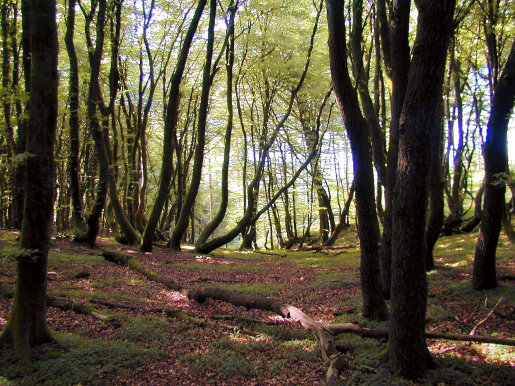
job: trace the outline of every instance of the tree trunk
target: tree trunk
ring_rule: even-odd
[[[224,219],[229,199],[229,165],[231,142],[233,123],[233,75],[234,53],[234,23],[237,7],[231,4],[230,9],[230,18],[228,26],[228,33],[229,44],[226,55],[227,59],[226,70],[227,74],[226,87],[227,97],[226,101],[227,105],[227,122],[224,143],[224,157],[222,169],[221,184],[221,201],[217,212],[210,222],[208,223],[199,235],[195,245],[195,248],[204,244]]]
[[[427,222],[426,237],[427,246],[426,259],[426,270],[429,271],[434,268],[434,264],[433,249],[439,237],[443,222],[444,214],[444,182],[441,168],[442,160],[443,116],[443,101],[440,95],[439,103],[434,120],[434,127],[431,133],[431,158],[429,188],[429,213]]]
[[[154,236],[164,203],[169,192],[170,183],[172,175],[172,167],[171,162],[173,150],[172,145],[172,135],[177,125],[178,116],[179,112],[180,86],[185,68],[191,44],[207,0],[200,0],[187,32],[180,52],[178,58],[176,68],[172,76],[168,102],[166,112],[163,145],[163,152],[161,173],[158,190],[150,215],[143,234],[141,248],[142,251],[151,251]],[[179,153],[178,157],[182,156]]]
[[[29,36],[31,43],[30,52],[32,64],[30,96],[30,107],[27,150],[30,154],[26,161],[26,170],[27,174],[25,207],[17,269],[17,280],[13,304],[7,325],[0,338],[4,342],[12,342],[16,354],[28,361],[31,347],[50,341],[51,337],[46,324],[46,304],[47,264],[55,187],[54,182],[54,154],[53,150],[57,125],[58,91],[57,55],[58,51],[56,15],[56,6],[54,1],[44,0],[30,0],[23,10],[23,18],[29,16],[30,22]]]
[[[214,38],[214,28],[216,13],[216,0],[210,0],[210,14],[208,32],[208,38],[206,50],[206,60],[204,65],[201,100],[199,108],[199,118],[197,124],[197,131],[196,144],[193,157],[194,163],[189,187],[177,221],[173,230],[169,244],[170,249],[177,251],[180,250],[180,244],[187,229],[188,225],[188,220],[195,202],[200,185],[204,155],[206,128],[209,100],[209,94],[212,83],[211,69],[213,52]]]
[[[72,214],[73,226],[77,228],[81,233],[85,225],[82,212],[82,202],[79,183],[79,154],[80,150],[79,133],[79,76],[78,61],[73,40],[74,36],[75,20],[75,12],[76,0],[69,0],[68,3],[67,25],[65,41],[70,64],[69,97],[70,117],[69,115],[70,135],[70,151],[68,168],[69,172],[70,186],[72,205]]]
[[[323,245],[325,247],[334,245],[339,235],[344,228],[348,226],[347,219],[349,212],[354,193],[354,182],[349,189],[348,197],[340,214],[339,221],[334,230],[331,234],[328,239]]]
[[[515,101],[515,43],[513,43],[504,70],[495,87],[490,116],[488,123],[484,154],[485,162],[484,205],[475,253],[472,286],[477,290],[493,288],[497,286],[495,261],[497,244],[500,231],[503,212],[505,208],[505,193],[506,185],[501,175],[506,172],[507,160],[507,131],[510,113]]]
[[[382,293],[378,256],[379,240],[379,228],[375,205],[375,194],[371,147],[368,126],[360,111],[357,94],[351,82],[347,64],[347,52],[345,36],[345,20],[342,1],[326,0],[329,32],[329,49],[331,73],[334,91],[342,114],[351,146],[353,158],[354,178],[358,224],[358,233],[361,245],[361,259],[360,270],[363,299],[363,315],[367,318],[382,320],[387,319],[387,312]]]
[[[415,379],[424,375],[429,358],[425,337],[425,318],[427,297],[426,254],[427,247],[426,242],[425,225],[429,182],[429,166],[431,162],[431,146],[428,146],[428,139],[433,138],[432,132],[435,128],[434,121],[441,97],[447,47],[452,31],[452,20],[456,0],[433,1],[417,1],[419,13],[416,38],[410,68],[405,99],[400,117],[398,169],[393,207],[392,230],[391,320],[389,338],[389,361],[391,371],[410,379]]]
[[[388,44],[383,46],[383,51],[386,63],[390,62],[391,66],[392,82],[391,120],[388,151],[385,190],[385,201],[384,224],[380,252],[381,273],[384,295],[385,299],[389,299],[391,283],[392,237],[392,215],[394,190],[396,182],[398,155],[398,133],[399,119],[406,92],[410,62],[410,50],[408,37],[409,33],[409,17],[411,0],[394,0],[391,15],[391,27],[388,39],[383,35],[383,43],[388,40]],[[385,50],[389,45],[391,52]],[[392,58],[387,61],[387,57]]]

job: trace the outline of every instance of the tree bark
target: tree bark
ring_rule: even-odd
[[[227,97],[226,101],[227,107],[227,121],[224,142],[224,158],[222,167],[221,184],[221,201],[216,214],[200,233],[196,242],[195,247],[203,245],[213,233],[223,220],[226,212],[229,199],[229,165],[232,133],[233,127],[233,76],[234,54],[234,22],[237,9],[237,4],[233,6],[232,2],[229,10],[230,16],[228,27],[227,25],[229,42],[226,55],[227,59],[226,70],[227,74],[226,87]]]
[[[50,225],[52,220],[55,185],[54,180],[54,154],[53,150],[57,125],[58,91],[57,55],[58,51],[56,15],[56,5],[54,1],[44,0],[32,0],[27,2],[23,16],[29,16],[30,22],[29,38],[31,42],[30,53],[32,64],[30,95],[30,112],[29,117],[27,150],[30,154],[26,161],[26,170],[27,174],[25,206],[17,268],[17,279],[13,305],[7,325],[0,338],[4,342],[12,342],[16,354],[27,360],[30,356],[30,349],[35,346],[50,341],[51,337],[46,324],[46,306],[47,264],[49,247]]]
[[[74,44],[75,14],[76,0],[68,0],[68,11],[66,23],[67,27],[65,37],[65,41],[70,64],[69,95],[69,102],[70,114],[69,118],[70,132],[70,149],[68,169],[72,204],[72,218],[74,227],[78,228],[79,232],[84,230],[84,224],[81,194],[80,195],[79,174],[80,169],[79,162],[80,143],[79,140],[79,74],[78,61]]]
[[[170,183],[172,175],[172,167],[171,162],[173,150],[172,143],[173,133],[177,125],[179,111],[180,87],[193,37],[197,29],[203,11],[208,0],[199,0],[196,10],[186,34],[178,59],[175,70],[172,76],[168,102],[166,110],[163,144],[163,151],[161,173],[158,190],[156,197],[142,237],[141,251],[151,251],[155,232],[167,196],[169,192]],[[178,157],[182,156],[179,153]]]
[[[190,183],[176,223],[171,235],[169,246],[172,250],[179,251],[181,241],[187,229],[189,220],[196,198],[200,185],[204,156],[206,128],[209,100],[209,94],[212,82],[211,70],[214,40],[214,28],[216,13],[216,0],[210,0],[210,14],[208,32],[208,38],[206,50],[206,57],[203,74],[201,100],[199,108],[199,118],[197,124],[196,144],[193,157],[193,165]]]
[[[434,268],[434,264],[433,249],[439,237],[443,223],[444,215],[444,182],[442,172],[442,154],[443,150],[442,146],[443,132],[443,101],[440,94],[439,103],[434,120],[434,127],[431,133],[431,161],[430,170],[429,193],[429,213],[427,222],[426,237],[427,246],[426,259],[426,270],[429,271]]]
[[[507,131],[510,113],[515,101],[515,42],[514,42],[504,69],[495,87],[484,150],[485,166],[484,199],[484,206],[475,253],[472,285],[477,290],[493,288],[497,286],[495,259],[498,239],[501,227],[502,216],[505,209],[505,196],[506,184],[501,175],[507,171]]]
[[[331,73],[335,95],[339,105],[349,139],[353,158],[354,180],[358,221],[358,233],[361,245],[361,258],[360,271],[363,300],[363,315],[367,318],[382,320],[387,319],[387,312],[382,293],[378,256],[379,240],[379,227],[375,204],[375,194],[371,147],[368,127],[359,107],[358,96],[351,82],[347,64],[347,52],[345,34],[345,19],[343,9],[343,2],[334,0],[326,0],[329,32],[329,50]]]
[[[390,34],[388,39],[383,39],[383,43],[388,40],[389,44],[383,47],[385,62],[387,57],[390,57],[392,80],[391,122],[387,158],[387,164],[385,188],[385,201],[384,224],[379,257],[380,257],[382,282],[385,299],[390,299],[392,247],[391,243],[392,233],[392,215],[394,190],[396,182],[398,155],[398,134],[399,118],[406,92],[410,62],[409,31],[409,17],[411,0],[394,0],[390,19]],[[389,45],[391,52],[384,51]]]
[[[393,207],[392,230],[391,319],[389,337],[389,361],[391,371],[410,379],[415,379],[424,375],[429,358],[424,329],[427,297],[426,256],[427,247],[426,243],[425,226],[429,181],[429,166],[431,162],[431,148],[428,144],[435,126],[435,118],[441,96],[447,48],[452,31],[452,20],[456,0],[445,0],[437,2],[422,0],[416,2],[419,12],[416,38],[409,73],[406,94],[399,121],[399,145],[398,168]]]

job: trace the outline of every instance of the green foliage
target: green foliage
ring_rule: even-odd
[[[46,385],[69,384],[83,384],[98,385],[105,384],[104,377],[108,376],[123,375],[124,370],[137,367],[147,360],[158,360],[163,354],[154,348],[143,348],[137,344],[120,340],[106,341],[99,339],[93,339],[71,335],[54,334],[62,347],[51,344],[41,346],[36,350],[37,359],[29,364],[14,359],[11,351],[0,351],[0,379],[4,378],[15,384],[31,384]]]

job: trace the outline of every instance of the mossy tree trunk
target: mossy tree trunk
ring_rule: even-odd
[[[52,220],[54,193],[54,147],[57,123],[58,90],[57,57],[58,50],[55,1],[46,0],[32,0],[27,2],[23,17],[29,16],[30,22],[31,57],[32,63],[30,98],[30,112],[29,116],[27,150],[30,154],[26,161],[26,192],[20,248],[17,265],[17,280],[13,304],[9,320],[0,340],[4,342],[12,342],[15,352],[24,359],[29,359],[31,347],[50,341],[51,337],[46,324],[46,307],[47,263],[49,247],[50,225]]]

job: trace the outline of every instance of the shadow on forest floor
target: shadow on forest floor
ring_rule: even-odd
[[[215,301],[197,304],[179,292],[170,290],[130,269],[109,263],[99,256],[99,250],[78,246],[67,239],[53,240],[49,263],[48,290],[51,295],[62,296],[93,308],[102,318],[49,307],[47,313],[48,324],[59,345],[44,345],[35,351],[32,364],[19,363],[8,349],[0,351],[0,384],[271,384],[324,384],[325,366],[312,335],[268,311],[250,310]],[[100,239],[100,246],[129,253],[159,275],[184,284],[188,287],[216,286],[251,295],[272,296],[302,309],[317,321],[327,323],[356,322],[366,327],[385,327],[387,323],[370,322],[362,317],[359,281],[359,251],[356,247],[339,250],[299,252],[263,251],[249,253],[222,249],[209,256],[173,252],[157,247],[153,253],[143,253],[126,246],[119,246],[109,239]],[[470,283],[475,242],[474,235],[457,235],[442,238],[435,249],[436,269],[429,273],[429,292],[426,327],[430,331],[469,334],[474,328],[476,334],[514,337],[515,292],[513,280],[501,280],[498,289],[474,292]],[[440,340],[428,340],[428,344],[439,365],[438,369],[429,371],[419,384],[515,384],[515,348],[491,344],[473,344]],[[388,373],[385,342],[344,333],[336,339],[346,364],[341,379],[342,384],[414,384]],[[0,328],[6,327],[15,280],[16,232],[0,231]],[[515,247],[502,236],[498,248],[499,276],[513,276],[515,272]],[[346,234],[346,238],[355,242],[355,234]],[[177,311],[166,316],[164,309]]]

